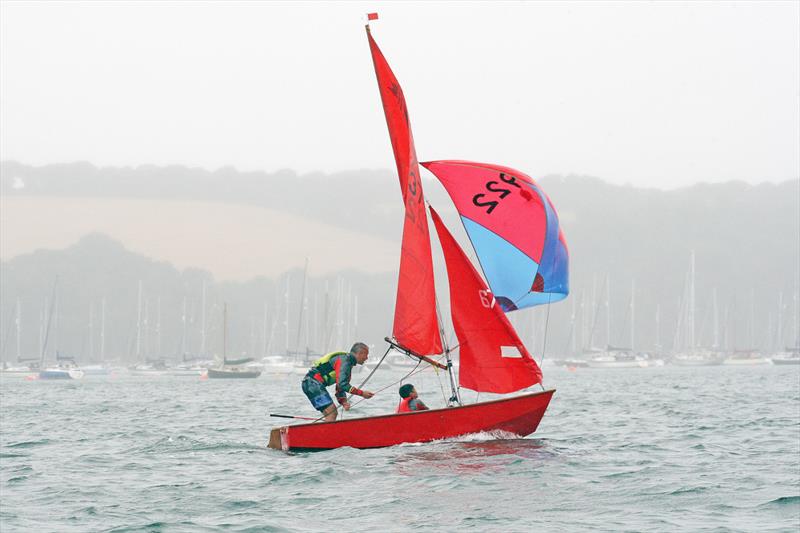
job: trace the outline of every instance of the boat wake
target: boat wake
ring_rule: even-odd
[[[484,442],[498,440],[514,440],[522,438],[518,435],[507,431],[499,430],[493,430],[491,431],[486,431],[458,436],[446,439],[442,439],[442,442]]]
[[[398,446],[405,447],[428,446],[432,444],[447,443],[472,443],[489,442],[499,440],[518,440],[522,438],[519,435],[509,432],[501,430],[494,430],[490,431],[482,431],[477,433],[473,433],[425,442],[407,443],[403,443]]]

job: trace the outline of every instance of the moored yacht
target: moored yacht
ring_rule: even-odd
[[[670,363],[677,366],[714,366],[722,364],[723,360],[723,356],[720,353],[708,350],[692,350],[689,351],[678,353],[673,356]]]
[[[794,348],[789,348],[785,351],[774,354],[771,358],[772,363],[776,365],[800,365],[800,347],[792,347]]]
[[[629,350],[623,349],[610,349],[586,361],[586,365],[590,368],[644,368],[650,366],[648,360],[640,355]]]
[[[764,357],[758,352],[754,350],[737,350],[729,357],[723,361],[723,365],[746,366],[771,364],[770,359]]]

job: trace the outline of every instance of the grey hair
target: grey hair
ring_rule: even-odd
[[[369,349],[367,345],[365,343],[361,342],[358,342],[354,343],[350,350],[350,353],[354,355],[360,351],[364,350],[368,351]]]

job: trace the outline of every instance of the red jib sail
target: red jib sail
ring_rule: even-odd
[[[367,34],[397,168],[405,209],[400,268],[393,328],[393,335],[400,345],[418,354],[438,354],[443,352],[435,306],[435,291],[429,233],[418,164],[406,104],[402,89],[367,27]]]
[[[495,298],[461,248],[444,225],[436,212],[431,208],[431,214],[444,254],[449,280],[452,320],[459,343],[459,355],[460,359],[459,382],[463,387],[480,392],[505,393],[516,391],[541,382],[542,372],[520,340]]]

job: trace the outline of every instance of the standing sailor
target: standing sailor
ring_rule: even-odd
[[[368,398],[373,396],[372,392],[358,389],[350,384],[352,369],[356,364],[363,365],[368,357],[369,349],[367,345],[361,342],[356,342],[349,352],[332,352],[315,361],[311,368],[303,379],[302,384],[302,389],[314,408],[322,413],[326,422],[336,420],[338,412],[326,388],[332,385],[336,385],[335,397],[347,412],[351,407],[347,399],[348,393]]]

